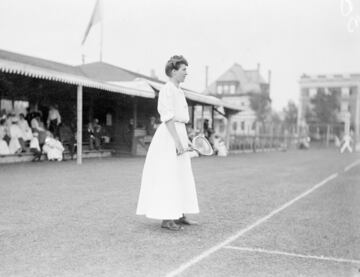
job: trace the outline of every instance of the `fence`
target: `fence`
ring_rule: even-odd
[[[271,151],[275,150],[282,151],[289,149],[294,149],[299,146],[300,139],[295,135],[279,135],[281,136],[269,135],[264,134],[262,135],[230,135],[230,141],[229,150],[234,153],[235,152],[252,152]]]

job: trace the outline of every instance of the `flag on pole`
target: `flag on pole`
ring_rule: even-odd
[[[81,44],[83,45],[85,42],[90,31],[91,27],[95,25],[103,20],[103,9],[102,5],[101,0],[97,0],[91,17],[89,23],[85,32],[84,37]]]

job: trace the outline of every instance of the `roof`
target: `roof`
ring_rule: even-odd
[[[154,93],[128,88],[117,85],[106,83],[101,80],[85,76],[80,68],[64,64],[43,59],[24,55],[2,50],[0,50],[0,71],[10,73],[18,74],[31,77],[56,81],[76,85],[80,85],[97,89],[148,98],[154,98]]]
[[[266,84],[266,82],[259,72],[258,70],[245,70],[245,72],[246,76],[249,81],[250,82],[262,84]]]
[[[76,85],[81,85],[87,87],[108,91],[148,98],[155,98],[155,92],[141,82],[130,84],[129,82],[140,80],[138,79],[146,80],[151,87],[158,91],[165,82],[103,62],[98,62],[77,66],[73,66],[30,56],[15,53],[3,50],[0,50],[0,71],[9,73],[18,74],[31,77],[61,82]],[[238,111],[242,110],[239,107],[226,103],[215,97],[204,95],[184,88],[186,98],[199,103],[217,106],[223,106],[228,109]]]
[[[167,82],[157,79],[128,70],[114,65],[103,62],[95,62],[78,66],[83,72],[87,76],[92,77],[96,77],[104,81],[110,81],[110,83],[125,84],[124,82],[135,81],[140,79],[146,81],[153,88],[157,91],[161,90],[162,85]],[[236,110],[240,111],[240,108],[234,105],[224,102],[218,98],[198,93],[189,89],[183,88],[185,96],[188,99],[198,103],[211,105],[218,106],[224,106],[229,109]]]
[[[141,78],[162,83],[166,83],[157,79],[135,72],[126,69],[104,62],[94,62],[77,66],[76,68],[80,69],[85,76],[92,78],[96,78],[103,81],[132,81],[137,78]]]
[[[78,75],[82,75],[81,70],[73,66],[40,58],[35,57],[16,53],[3,50],[0,50],[0,59],[2,60],[6,60],[15,62],[34,66],[39,67],[50,70],[55,71],[71,74]]]
[[[305,81],[312,80],[310,81],[323,80],[351,80],[349,79],[359,80],[360,78],[360,73],[334,73],[332,74],[304,74],[300,77],[300,81]]]
[[[236,63],[232,66],[221,75],[217,79],[206,88],[204,92],[206,94],[216,94],[216,90],[217,82],[230,82],[232,81],[239,82],[240,85],[237,87],[236,94],[245,94],[251,92],[261,92],[261,84],[266,84],[266,82],[259,72],[258,70],[244,70],[240,64]]]

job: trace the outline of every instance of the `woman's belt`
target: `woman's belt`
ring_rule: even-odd
[[[184,123],[184,124],[188,123],[188,121],[182,120],[173,120],[176,122],[180,123]]]

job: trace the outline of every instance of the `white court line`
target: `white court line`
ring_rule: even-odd
[[[332,180],[338,176],[338,173],[336,173],[331,175],[322,181],[303,193],[291,200],[286,203],[266,216],[258,220],[254,223],[243,229],[238,232],[224,241],[218,244],[203,252],[199,255],[193,258],[189,261],[181,265],[176,269],[168,273],[165,277],[171,277],[176,276],[180,274],[193,265],[199,262],[213,253],[217,251],[240,237],[257,226],[263,223],[275,215],[293,204],[322,186],[328,182]]]
[[[349,170],[359,164],[360,164],[360,160],[358,160],[354,162],[346,167],[345,168],[344,170],[345,172]]]
[[[303,258],[308,259],[322,260],[336,262],[345,263],[360,264],[360,260],[356,260],[340,258],[330,257],[321,256],[307,255],[292,253],[280,251],[272,250],[268,250],[260,248],[237,247],[235,246],[226,246],[223,248],[230,249],[238,250],[242,251],[255,252],[269,254],[282,255],[286,256]]]

